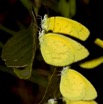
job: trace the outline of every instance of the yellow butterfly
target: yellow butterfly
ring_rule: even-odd
[[[64,27],[67,27],[67,31],[68,30],[71,31],[75,31],[73,30],[80,32],[77,34],[77,32],[71,32],[73,37],[77,37],[78,34],[79,39],[80,37],[84,40],[83,36],[84,37],[87,38],[87,37],[84,33],[87,29],[85,28],[77,22],[75,23],[77,24],[73,24],[70,22],[72,28],[71,29],[69,24],[68,28],[66,24],[65,24],[66,21],[67,24],[67,19],[68,21],[68,25],[70,20],[69,19],[62,17],[60,17],[61,18],[60,20],[59,17],[57,17],[57,18],[52,17],[47,19],[45,17],[42,21],[42,30],[39,34],[39,38],[40,46],[41,53],[46,63],[51,64],[49,65],[60,66],[64,66],[69,65],[73,63],[83,59],[87,57],[89,54],[88,50],[82,45],[76,41],[72,39],[61,34],[58,34],[61,33],[63,33],[62,27],[64,29]],[[61,24],[59,24],[55,26],[55,22],[57,24],[58,20]],[[54,22],[50,21],[53,19],[51,18],[54,18],[53,20],[55,20]],[[65,21],[63,24],[62,19],[64,20]],[[51,30],[54,32],[49,32],[49,30]],[[75,29],[73,29],[73,26],[75,26]],[[66,30],[64,30],[64,33],[65,33]],[[54,33],[56,32],[60,32],[58,33]],[[82,33],[83,35],[80,34]],[[77,30],[76,28],[77,26]],[[61,25],[62,24],[64,25]],[[45,27],[47,28],[44,28]],[[69,36],[69,33],[68,34]]]
[[[89,80],[84,77],[83,75],[76,71],[72,69],[70,69],[67,67],[65,68],[64,68],[61,74],[60,87],[60,91],[63,97],[69,100],[73,101],[77,101],[81,100],[79,101],[83,100],[81,101],[88,100],[94,100],[97,96],[97,92],[96,90]]]
[[[96,38],[96,41],[95,39],[94,43],[102,48],[103,48],[103,40],[99,39],[101,38]]]
[[[103,64],[103,56],[97,58],[84,62],[79,64],[80,66],[81,67],[87,69],[92,69],[102,64]]]
[[[103,64],[103,56],[100,57],[87,61],[84,62],[79,64],[80,66],[81,67],[87,69],[92,69],[102,64]],[[101,38],[96,38],[96,40],[94,42],[95,44],[102,48],[103,48],[103,40],[99,39]]]
[[[42,21],[41,25],[42,29],[46,31],[46,32],[51,31],[55,33],[63,33],[63,34],[71,36],[81,40],[84,41],[89,37],[90,33],[90,32],[85,26],[78,22],[74,20],[67,18],[58,16],[54,17],[47,18],[49,17],[46,15],[44,15],[44,19]]]

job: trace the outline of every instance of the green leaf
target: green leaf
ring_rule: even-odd
[[[25,29],[21,30],[15,34],[12,38],[8,40],[6,44],[4,46],[2,50],[2,54],[1,56],[2,58],[5,62],[8,67],[14,67],[18,68],[21,67],[25,67],[32,61],[35,54],[36,48],[36,32],[34,27],[32,26],[29,27]]]
[[[60,0],[58,4],[59,11],[62,15],[62,16],[71,18],[72,17],[75,15],[76,9],[76,1],[74,0],[67,0],[69,1],[65,0]]]
[[[76,0],[70,0],[70,9],[71,17],[73,17],[76,13]]]
[[[28,79],[31,75],[32,70],[32,66],[33,65],[29,64],[23,69],[17,68],[12,68],[14,69],[14,73],[21,79]]]

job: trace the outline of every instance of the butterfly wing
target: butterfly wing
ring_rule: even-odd
[[[103,48],[103,40],[99,38],[95,38],[97,39],[94,41],[94,43],[102,48]]]
[[[68,18],[62,17],[51,17],[49,18],[44,18],[43,22],[42,23],[42,28],[46,30],[46,31],[50,31],[50,30],[54,32],[55,33],[62,33],[66,35],[69,35],[76,38],[81,40],[84,41],[87,39],[90,33],[90,32],[85,26],[78,22],[74,20]]]
[[[68,41],[68,40],[60,35],[51,33],[49,33],[44,35],[39,39],[40,41],[40,49],[43,57],[46,63],[56,66],[64,66],[69,64],[70,63],[74,62],[74,57],[73,53],[72,48],[68,43],[67,45]]]
[[[92,69],[102,64],[103,62],[103,56],[99,57],[95,59],[91,60],[81,63],[80,62],[80,67],[87,69]]]
[[[85,58],[89,55],[89,53],[87,49],[79,43],[74,40],[72,40],[72,39],[59,34],[49,33],[47,34],[45,34],[40,37],[39,36],[40,44],[40,49],[43,57],[46,63],[56,66],[65,66],[70,64],[74,62],[76,62]]]
[[[62,71],[62,72],[60,84],[60,91],[63,97],[69,100],[92,100],[96,98],[97,97],[97,93],[94,87],[89,80],[86,79],[83,75],[76,71],[72,69],[68,69],[68,68]]]

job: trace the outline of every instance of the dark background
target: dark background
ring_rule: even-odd
[[[103,50],[99,47],[98,46],[94,46],[93,41],[98,37],[102,39],[103,39],[103,14],[102,9],[103,11],[103,6],[102,1],[98,0],[90,0],[88,5],[87,3],[86,5],[86,0],[77,0],[76,5],[77,5],[76,10],[76,15],[72,18],[80,22],[86,26],[87,26],[91,33],[89,38],[88,39],[85,44],[90,51],[91,52],[90,57],[92,59],[103,55]],[[10,74],[0,71],[0,104],[4,104],[7,102],[13,104],[11,103],[18,104],[36,104],[36,101],[41,100],[36,96],[38,92],[38,85],[35,84],[30,82],[21,80],[15,77]],[[11,29],[18,32],[19,28],[16,22],[17,20],[21,22],[26,27],[30,24],[31,20],[31,18],[28,11],[27,10],[19,1],[20,0],[1,0],[0,3],[0,24]],[[103,76],[103,64],[92,70],[89,70],[85,71],[81,69],[79,71],[84,75],[92,82],[96,89],[98,93],[98,98],[97,96],[96,101],[99,103],[97,104],[102,104],[103,90],[103,86],[102,82]],[[1,40],[4,44],[11,36],[11,35],[1,30],[0,31],[0,42]],[[24,92],[25,93],[26,91],[26,95],[30,95],[27,97],[30,97],[29,101],[24,100],[18,92],[24,89],[25,89]],[[43,16],[47,12],[45,8],[46,7],[42,5],[38,14]],[[57,13],[48,8],[49,13],[53,15],[61,15]],[[0,58],[0,65],[3,65],[4,63]],[[0,54],[2,49],[0,47]],[[73,66],[76,67],[77,70],[77,66]]]

